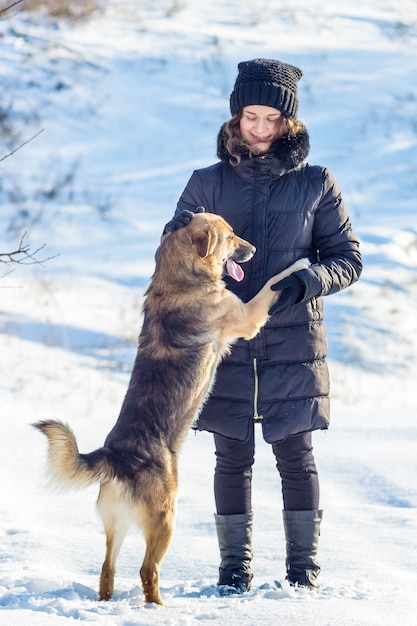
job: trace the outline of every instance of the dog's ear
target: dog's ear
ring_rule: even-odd
[[[204,258],[210,253],[212,241],[212,235],[209,229],[206,231],[199,231],[193,234],[192,241],[193,244],[196,248],[197,254],[202,258]]]

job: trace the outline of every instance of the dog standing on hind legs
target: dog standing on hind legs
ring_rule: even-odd
[[[308,266],[308,261],[304,258],[269,280],[253,299],[245,304],[227,288],[222,278],[226,273],[236,280],[242,280],[244,275],[239,263],[248,261],[256,250],[250,243],[236,236],[228,223],[222,217],[208,213],[197,213],[187,227],[165,234],[157,251],[155,271],[145,297],[143,326],[139,338],[138,349],[128,388],[117,422],[107,437],[102,448],[88,454],[80,454],[74,435],[68,426],[56,420],[41,421],[33,425],[48,437],[48,461],[51,480],[63,487],[80,488],[95,483],[100,484],[97,506],[106,533],[106,554],[101,573],[99,600],[109,600],[113,595],[116,561],[129,527],[134,523],[142,529],[146,544],[146,550],[140,573],[146,603],[162,604],[159,586],[160,565],[173,536],[177,490],[177,456],[186,434],[211,388],[219,362],[228,352],[230,345],[239,338],[252,339],[268,320],[268,311],[280,296],[270,287],[292,272]]]

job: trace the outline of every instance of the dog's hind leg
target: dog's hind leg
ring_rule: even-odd
[[[112,597],[114,589],[114,580],[116,568],[116,561],[125,538],[131,523],[131,517],[126,503],[111,483],[101,485],[99,497],[97,503],[97,507],[102,519],[106,536],[106,553],[105,560],[103,564],[100,579],[99,600],[108,600]]]
[[[176,488],[173,493],[168,491],[164,498],[157,498],[158,505],[154,500],[143,505],[141,520],[141,525],[146,541],[146,550],[144,559],[140,570],[140,574],[146,603],[150,603],[163,604],[159,588],[159,578],[160,564],[166,553],[171,541],[174,529],[176,496]]]

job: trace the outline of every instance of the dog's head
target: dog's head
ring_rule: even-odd
[[[238,263],[246,262],[251,259],[256,250],[254,246],[234,233],[232,227],[220,216],[210,213],[197,213],[186,227],[180,229],[190,242],[195,255],[195,268],[209,275],[215,280],[227,274],[237,281],[241,281],[244,277],[244,272]]]

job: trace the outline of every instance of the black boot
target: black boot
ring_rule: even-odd
[[[220,592],[224,595],[243,593],[250,590],[253,575],[250,568],[250,564],[252,557],[252,513],[248,514],[226,515],[215,515],[216,528],[220,552],[221,561],[219,569],[219,575],[218,586],[222,588]]]
[[[291,511],[283,510],[283,517],[287,551],[286,564],[287,574],[286,579],[292,585],[316,590],[320,587],[317,582],[317,578],[320,572],[320,567],[317,560],[318,540],[320,533],[320,527],[323,511],[319,510]]]

